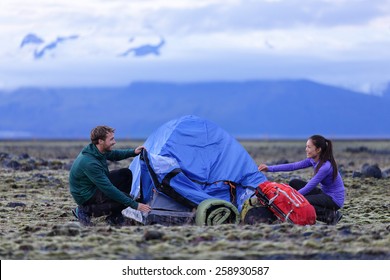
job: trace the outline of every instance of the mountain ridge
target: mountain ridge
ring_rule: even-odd
[[[145,82],[135,82],[125,87],[115,87],[39,88],[23,88],[9,92],[0,91],[0,139],[15,138],[34,138],[73,139],[88,137],[91,128],[97,125],[106,124],[116,128],[117,138],[145,138],[166,121],[185,115],[195,115],[209,119],[237,138],[265,139],[272,138],[304,138],[312,134],[323,134],[329,137],[340,138],[390,138],[390,125],[387,121],[390,117],[390,99],[371,95],[306,80],[253,80],[238,82],[219,81],[192,83]]]

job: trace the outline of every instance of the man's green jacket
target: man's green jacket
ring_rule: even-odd
[[[82,205],[94,195],[97,189],[99,189],[108,197],[126,206],[137,209],[139,204],[124,194],[112,184],[108,177],[109,173],[107,162],[106,160],[117,161],[136,156],[134,149],[125,149],[115,150],[102,154],[92,142],[84,148],[83,149],[75,160],[70,171],[69,178],[69,182],[70,192],[78,205]]]

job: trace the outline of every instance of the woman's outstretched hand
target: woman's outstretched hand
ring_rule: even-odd
[[[268,171],[268,166],[264,164],[260,164],[258,167],[258,170],[261,171]]]

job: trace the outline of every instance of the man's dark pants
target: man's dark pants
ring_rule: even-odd
[[[126,208],[124,205],[111,199],[98,189],[92,198],[83,204],[83,210],[92,216],[97,217],[107,215],[116,215],[120,214],[122,210]],[[132,181],[132,172],[127,168],[123,168],[121,169],[110,171],[109,178],[113,185],[116,187],[126,195],[130,197],[130,193]]]

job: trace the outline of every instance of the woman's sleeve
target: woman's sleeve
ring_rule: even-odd
[[[304,160],[292,163],[286,164],[282,164],[278,165],[268,166],[268,171],[270,172],[274,172],[293,171],[295,170],[307,168],[312,166],[310,159],[304,159]]]
[[[304,187],[299,190],[299,192],[303,195],[305,195],[315,188],[329,173],[330,172],[332,171],[331,166],[329,162],[328,162],[321,166],[321,167],[318,171],[308,182]]]

